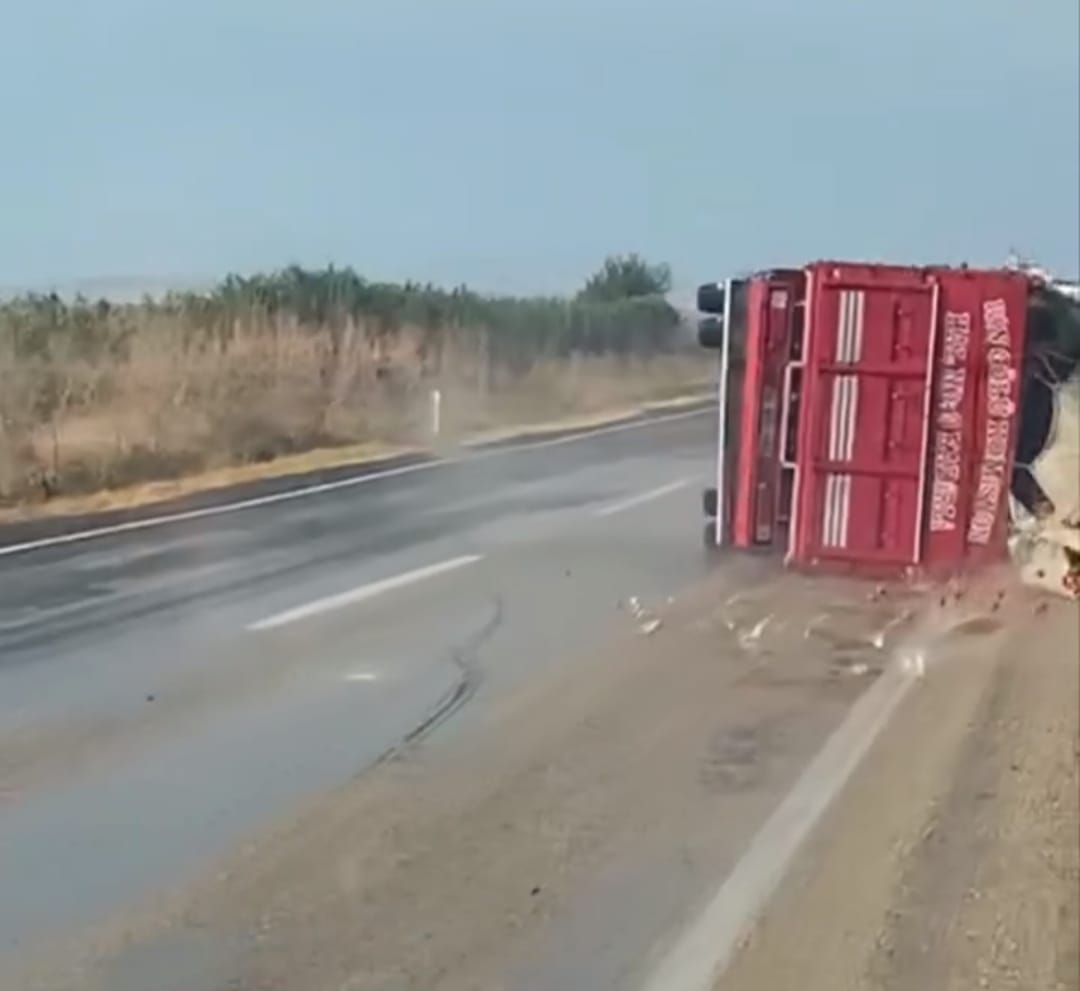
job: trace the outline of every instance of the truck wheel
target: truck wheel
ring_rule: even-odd
[[[717,515],[718,505],[718,496],[716,487],[705,488],[702,494],[703,511],[705,516],[711,519],[715,519]]]
[[[699,287],[697,294],[697,308],[699,312],[718,315],[724,313],[727,302],[724,283],[709,283]]]
[[[700,347],[708,349],[719,349],[723,346],[724,332],[722,322],[713,316],[700,321],[698,328],[698,343]]]

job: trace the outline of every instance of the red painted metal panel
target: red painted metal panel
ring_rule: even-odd
[[[914,564],[917,550],[923,415],[926,373],[934,329],[934,281],[911,270],[828,264],[814,267],[813,325],[815,329],[806,374],[808,386],[807,423],[800,446],[800,531],[796,538],[796,559],[804,563],[831,561],[855,566],[873,563]]]
[[[773,543],[778,535],[782,479],[781,456],[781,418],[782,395],[796,303],[801,295],[803,276],[801,272],[777,272],[757,277],[750,282],[747,309],[747,352],[740,426],[739,463],[737,477],[733,526],[733,543],[737,546],[759,546]]]
[[[761,411],[766,362],[765,334],[762,319],[767,289],[762,279],[754,279],[749,283],[747,291],[746,316],[747,325],[745,363],[743,382],[743,404],[740,412],[738,458],[738,465],[734,488],[734,507],[732,523],[732,541],[735,546],[749,547],[754,545],[756,524],[758,443],[757,434]]]
[[[870,574],[918,569],[955,570],[969,562],[1005,551],[1005,502],[1011,470],[1019,359],[1024,343],[1027,281],[1016,273],[827,263],[810,267],[812,293],[799,424],[797,511],[790,558],[794,564],[841,566]]]
[[[1006,271],[986,272],[943,270],[937,274],[941,287],[942,331],[938,352],[931,424],[932,432],[925,543],[925,565],[932,570],[950,570],[959,562],[977,563],[1002,556],[1007,548],[1007,495],[1011,478],[1019,397],[1021,360],[1025,343],[1028,283],[1024,274]]]

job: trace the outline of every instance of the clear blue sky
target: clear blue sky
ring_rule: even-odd
[[[571,290],[608,252],[634,250],[671,264],[682,287],[737,269],[837,255],[997,263],[1013,245],[1067,275],[1078,270],[1078,13],[1076,0],[202,0],[5,0],[0,6],[0,105],[5,138],[0,159],[0,286],[39,286],[97,277],[183,282],[298,262],[350,264],[372,277],[429,279],[506,291]]]

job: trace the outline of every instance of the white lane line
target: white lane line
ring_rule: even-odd
[[[685,930],[644,985],[644,991],[711,991],[732,960],[741,939],[747,934],[784,876],[799,849],[874,742],[917,679],[898,665],[891,665],[874,685],[861,697],[760,831],[700,916]]]
[[[118,534],[155,528],[171,524],[213,517],[361,485],[378,480],[432,469],[460,462],[449,459],[435,459],[415,464],[411,464],[224,504],[109,525],[0,547],[0,558],[55,546],[65,545]],[[600,436],[713,414],[713,405],[703,408],[603,427],[545,440],[528,441],[469,455],[469,460],[486,459],[578,442]]]
[[[372,672],[353,672],[345,675],[344,680],[348,682],[367,683],[378,681],[379,676]]]
[[[248,631],[263,631],[276,628],[320,614],[362,602],[396,589],[464,567],[482,560],[481,555],[468,555],[451,559],[380,580],[279,613],[248,625]]]
[[[684,478],[665,485],[605,506],[597,510],[594,515],[598,517],[607,517],[655,500],[684,488],[689,484],[689,479]]]

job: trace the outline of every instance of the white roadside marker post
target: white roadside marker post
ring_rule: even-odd
[[[441,407],[442,403],[441,390],[434,388],[430,394],[430,426],[432,438],[438,439],[441,431]]]

